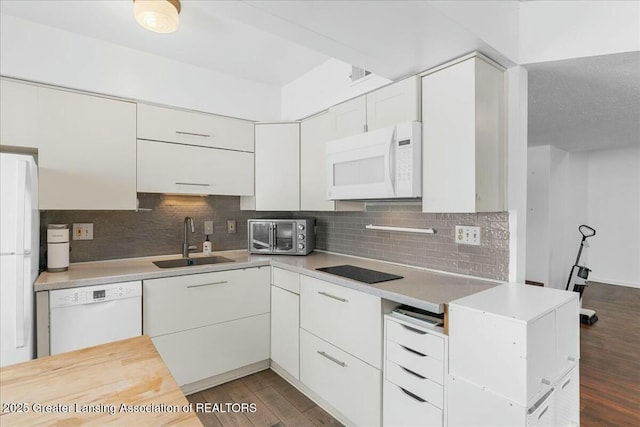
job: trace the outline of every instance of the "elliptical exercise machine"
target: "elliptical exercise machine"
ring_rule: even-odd
[[[582,308],[582,299],[583,293],[586,287],[586,282],[591,269],[579,265],[581,255],[586,243],[587,248],[588,246],[587,239],[596,235],[596,230],[586,225],[580,225],[578,229],[582,236],[582,238],[575,263],[571,269],[568,281],[567,280],[566,290],[568,290],[573,283],[573,291],[580,293],[580,322],[588,325],[592,325],[598,320],[598,316],[594,310],[586,309]]]

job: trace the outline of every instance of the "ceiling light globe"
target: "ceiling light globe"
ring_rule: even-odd
[[[134,15],[137,22],[144,28],[157,33],[172,33],[178,30],[179,18],[180,3],[176,0],[171,1],[167,0],[134,0]]]

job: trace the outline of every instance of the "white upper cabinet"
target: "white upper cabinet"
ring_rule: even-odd
[[[37,138],[39,153],[39,210],[136,210],[136,104],[117,100],[59,90],[37,87],[38,97],[37,115],[38,119]]]
[[[334,106],[329,109],[330,113],[329,117],[331,121],[329,126],[331,135],[331,139],[338,139],[366,132],[367,117],[366,110],[366,94],[359,97]]]
[[[252,195],[254,188],[254,153],[152,141],[138,140],[137,165],[137,192],[206,195],[212,194],[221,195]]]
[[[255,124],[255,210],[275,210],[296,211],[300,210],[300,123],[295,123]]]
[[[395,125],[399,123],[414,121],[420,121],[420,77],[414,76],[384,87],[374,91],[366,95],[366,110],[367,130],[370,131]]]
[[[244,120],[204,113],[180,110],[138,103],[137,138],[142,139],[177,143],[252,152],[254,151],[254,131],[253,122]]]
[[[329,109],[331,121],[332,134],[330,139],[338,139],[409,121],[420,121],[420,79],[417,75],[383,87],[366,94],[334,106]]]
[[[38,88],[32,85],[24,84],[2,79],[0,82],[0,145],[7,146],[16,147],[37,148],[37,94]]]
[[[506,210],[506,131],[504,77],[503,71],[479,56],[474,57],[445,66],[423,77],[422,85],[423,159],[423,212],[481,212],[502,211]]]

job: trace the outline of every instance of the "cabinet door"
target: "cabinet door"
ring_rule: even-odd
[[[234,270],[145,280],[143,284],[143,320],[144,334],[154,337],[212,324],[269,312],[269,267]]]
[[[299,297],[300,296],[272,285],[271,290],[271,359],[290,374],[294,378],[299,379]]]
[[[194,194],[241,195],[253,195],[253,153],[151,141],[138,140],[137,171],[137,191],[153,193]]]
[[[295,211],[300,210],[300,173],[299,169],[300,131],[300,123],[284,123],[280,124],[256,124],[255,129],[256,142],[255,147],[255,196],[256,210],[276,210]]]
[[[136,210],[136,147],[135,143],[136,107],[134,103],[52,89],[38,88],[39,190],[39,208],[46,210]]]
[[[174,377],[178,385],[182,386],[236,369],[269,359],[269,313],[218,324],[211,325],[152,338],[153,343]]]
[[[382,356],[382,310],[380,298],[320,280],[306,276],[301,276],[301,315],[301,327],[348,352],[375,367],[380,369]]]
[[[555,404],[555,425],[560,426],[580,426],[580,404],[579,365],[576,365],[571,371],[559,380],[556,387]]]
[[[254,148],[254,135],[253,122],[216,115],[197,112],[180,110],[139,103],[138,107],[137,138],[142,139],[178,143],[253,152]]]
[[[366,96],[363,95],[359,97],[334,106],[329,109],[331,121],[332,136],[331,140],[338,139],[366,132],[367,117],[366,110]]]
[[[380,371],[310,333],[301,328],[300,335],[300,380],[315,393],[349,419],[355,426],[379,426],[381,422],[381,375]]]
[[[562,305],[556,309],[556,345],[557,349],[556,368],[556,375],[562,375],[578,363],[579,355],[579,340],[580,336],[578,299],[576,295],[575,299]]]
[[[19,147],[36,148],[38,144],[37,135],[37,87],[32,85],[23,84],[3,79],[0,82],[0,145],[6,146]]]
[[[506,178],[506,146],[503,72],[480,58],[471,58],[426,75],[422,80],[423,164],[423,212],[477,212],[500,211],[505,210]]]
[[[414,76],[374,91],[366,95],[367,105],[367,129],[369,131],[395,125],[399,123],[414,121],[420,121],[420,77]]]
[[[333,135],[332,127],[335,112],[327,112],[301,122],[300,167],[300,190],[301,196],[299,209],[307,211],[333,211],[335,207],[335,202],[326,198],[326,174],[325,143],[331,140]]]
[[[547,391],[550,387],[551,383],[556,379],[556,371],[555,367],[556,357],[556,341],[555,332],[556,328],[555,317],[555,312],[552,311],[530,323],[527,329],[527,392],[526,396],[527,402],[536,396]]]

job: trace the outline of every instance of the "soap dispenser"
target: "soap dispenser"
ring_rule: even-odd
[[[203,253],[206,255],[210,255],[212,251],[212,245],[210,240],[209,239],[209,235],[206,235],[206,238],[203,244]]]

